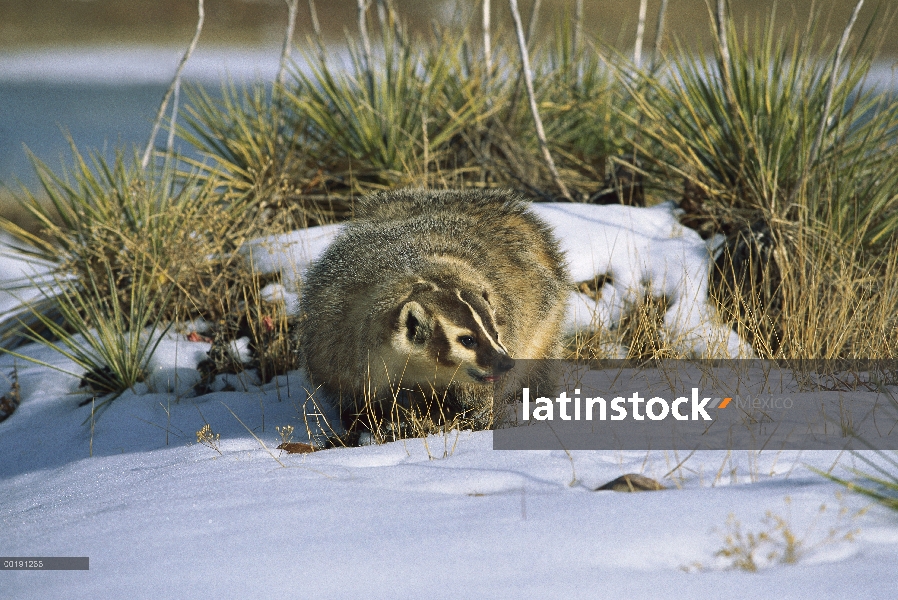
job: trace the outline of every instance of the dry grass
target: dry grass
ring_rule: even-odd
[[[898,351],[898,259],[893,247],[886,248],[877,258],[863,257],[860,245],[846,243],[830,232],[792,226],[781,233],[768,261],[759,261],[757,255],[736,263],[726,252],[719,259],[715,278],[717,285],[711,292],[725,318],[734,323],[738,332],[750,343],[761,358],[807,359],[866,358],[871,359],[891,359]]]
[[[252,364],[264,381],[297,366],[285,307],[261,300],[261,288],[277,279],[257,276],[237,250],[254,235],[352,218],[354,198],[371,191],[400,186],[517,188],[535,199],[557,199],[560,193],[544,163],[519,81],[519,58],[505,30],[496,31],[492,73],[478,57],[478,31],[400,34],[385,23],[372,69],[358,48],[348,69],[311,55],[312,74],[295,73],[285,87],[225,87],[222,101],[195,89],[180,135],[210,157],[205,165],[167,162],[145,172],[131,166],[122,154],[112,163],[77,153],[71,172],[58,175],[36,162],[44,191],[25,194],[18,213],[4,211],[3,228],[36,247],[36,256],[57,264],[55,276],[75,281],[73,292],[97,296],[89,302],[101,315],[104,296],[128,315],[140,281],[138,304],[153,308],[146,320],[164,328],[170,322],[198,316],[211,323],[233,322],[216,330],[222,347],[239,335],[250,336],[255,357]],[[892,358],[898,350],[898,259],[895,250],[898,207],[893,184],[897,181],[898,103],[892,95],[859,90],[876,49],[855,45],[847,74],[818,59],[832,48],[800,39],[792,47],[774,40],[775,28],[733,44],[730,65],[685,54],[664,64],[668,77],[639,71],[596,44],[574,48],[570,28],[562,23],[551,39],[534,42],[532,53],[536,101],[561,178],[576,200],[595,196],[616,182],[607,165],[628,162],[635,151],[649,203],[664,192],[683,195],[684,221],[708,234],[723,233],[731,237],[713,275],[713,295],[723,314],[763,358]],[[661,330],[664,300],[644,298],[613,331],[585,332],[571,340],[570,354],[588,359],[621,355],[642,359],[679,356]],[[439,398],[427,396],[421,414],[368,414],[368,429],[381,439],[459,427]],[[739,236],[753,239],[755,223],[764,223],[771,246],[739,245]],[[837,100],[829,116],[804,111],[806,104],[822,108],[831,89]],[[736,73],[734,89],[719,89],[721,67]],[[819,145],[812,143],[824,116],[835,119]],[[51,338],[87,330],[70,323]],[[209,372],[247,367],[223,362]],[[134,265],[147,265],[152,277],[134,271]],[[86,322],[87,307],[71,312]],[[3,343],[23,332],[11,330]]]

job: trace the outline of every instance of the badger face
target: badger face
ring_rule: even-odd
[[[515,365],[502,342],[500,332],[496,324],[496,317],[487,292],[458,289],[446,290],[435,288],[414,293],[401,305],[393,336],[393,347],[399,354],[405,354],[412,372],[419,371],[438,385],[447,385],[451,382],[459,383],[492,384]]]

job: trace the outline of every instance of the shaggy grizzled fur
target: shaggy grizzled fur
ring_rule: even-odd
[[[355,220],[350,222],[306,275],[300,306],[299,340],[303,361],[315,390],[315,397],[339,408],[346,428],[352,428],[364,406],[388,407],[395,401],[408,405],[428,396],[445,400],[445,407],[475,415],[478,426],[490,426],[493,385],[518,378],[514,360],[560,358],[561,328],[571,287],[565,261],[549,227],[527,208],[529,204],[513,193],[497,191],[441,191],[403,190],[375,195],[362,201]],[[528,378],[533,387],[554,388],[550,368]]]

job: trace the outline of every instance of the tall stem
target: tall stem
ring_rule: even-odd
[[[202,30],[204,19],[204,0],[198,0],[198,20],[194,36],[188,48],[179,63],[172,81],[163,98],[156,116],[150,138],[144,152],[141,164],[143,169],[147,168],[152,154],[152,150],[161,125],[161,123],[169,102],[175,90],[180,84],[180,79],[183,69],[197,45]],[[171,123],[171,128],[175,127],[174,114]]]
[[[640,0],[637,28],[636,39],[634,47],[634,63],[637,68],[639,68],[641,64],[641,59],[647,9],[647,0]]]
[[[549,149],[542,122],[537,107],[530,68],[529,56],[522,23],[518,7],[517,0],[509,0],[509,3],[517,34],[518,43],[522,62],[522,72],[538,140],[542,153],[553,180],[565,198],[572,201],[571,197],[566,186],[560,177]]]
[[[282,49],[279,68],[276,78],[276,82],[279,86],[283,86],[285,79],[287,67],[292,48],[298,7],[298,0],[285,0],[288,7],[288,22]]]

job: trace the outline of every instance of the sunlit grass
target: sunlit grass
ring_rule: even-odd
[[[844,240],[878,249],[889,242],[898,228],[898,166],[898,98],[891,92],[877,90],[866,83],[876,55],[877,36],[871,27],[858,35],[859,41],[836,66],[836,49],[823,42],[817,27],[820,15],[815,13],[805,29],[786,36],[773,17],[740,36],[732,20],[728,20],[729,60],[725,59],[717,45],[711,56],[678,47],[661,75],[641,73],[631,85],[642,119],[630,118],[642,137],[659,145],[660,153],[647,146],[644,155],[658,166],[660,175],[675,191],[684,179],[692,184],[705,217],[726,232],[762,218],[771,224],[786,223],[820,224]]]

